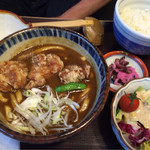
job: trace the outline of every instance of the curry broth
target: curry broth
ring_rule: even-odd
[[[90,100],[88,106],[88,107],[85,111],[81,112],[79,112],[79,117],[78,122],[73,123],[73,121],[75,117],[75,112],[73,111],[71,111],[68,122],[74,125],[81,121],[86,115],[89,112],[93,105],[94,101],[96,97],[96,88],[97,90],[96,76],[94,70],[94,69],[89,63],[87,60],[83,60],[80,58],[84,56],[82,56],[77,52],[67,47],[61,46],[64,47],[64,50],[54,49],[43,51],[41,53],[47,54],[49,53],[58,55],[60,58],[64,63],[64,67],[68,65],[77,65],[81,66],[85,64],[89,64],[91,67],[90,75],[88,79],[90,81],[84,81],[86,80],[80,81],[84,83],[85,83],[87,87],[90,87],[90,90],[88,96]],[[62,85],[58,76],[58,74],[54,74],[49,80],[48,78],[46,85],[48,85],[53,89],[58,86]],[[25,54],[33,52],[33,56],[34,55],[34,51],[38,48],[43,46],[37,46],[39,47],[34,47],[27,50],[15,56],[12,60],[19,60],[19,57]],[[78,104],[81,106],[83,102],[81,102],[80,101],[79,97],[81,93],[81,92],[70,93],[69,98],[70,98],[77,102],[77,103],[80,102],[80,103]],[[26,64],[29,70],[30,70],[32,64],[31,59],[33,57],[28,57],[30,58],[24,58],[23,60]],[[0,107],[2,113],[4,113],[3,104],[1,104]],[[10,98],[8,93],[5,93],[5,97],[6,96]],[[40,89],[45,91],[45,87],[41,87]],[[11,105],[9,101],[7,105]],[[20,90],[23,91],[23,90],[24,89]],[[65,94],[67,94],[66,92]]]

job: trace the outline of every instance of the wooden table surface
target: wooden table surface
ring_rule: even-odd
[[[22,143],[20,144],[20,148],[21,150],[30,149],[50,149],[55,150],[59,149],[64,150],[74,150],[78,149],[85,150],[91,150],[112,149],[123,149],[116,139],[115,135],[112,130],[110,120],[111,117],[110,112],[110,106],[114,93],[110,92],[106,103],[104,108],[98,117],[86,128],[81,131],[77,134],[66,140],[58,143],[50,144],[34,144]],[[104,54],[111,51],[120,50],[124,50],[117,42],[113,34],[113,22],[108,20],[108,21],[100,20],[103,24],[105,33],[104,36],[104,41],[103,46],[99,46],[100,51]],[[39,18],[27,17],[23,17],[23,19],[27,22],[48,21],[49,21],[49,18]],[[150,74],[150,56],[137,56],[142,59],[148,68]]]

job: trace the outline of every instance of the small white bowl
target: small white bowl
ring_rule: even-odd
[[[142,86],[144,89],[149,90],[150,90],[150,77],[144,77],[146,78],[135,79],[131,81],[117,91],[118,92],[114,95],[111,105],[111,123],[112,129],[115,134],[117,139],[124,149],[135,149],[130,142],[129,143],[128,137],[125,137],[122,132],[117,123],[116,118],[116,112],[118,104],[120,99],[124,94],[124,92],[128,93],[132,93],[140,86]]]
[[[122,51],[113,51],[106,53],[104,56],[105,59],[108,66],[110,66],[110,64],[114,63],[115,59],[117,58],[121,59],[119,58],[125,57],[125,60],[129,62],[128,66],[133,66],[131,67],[135,68],[135,70],[139,76],[139,78],[146,77],[150,76],[149,75],[148,70],[146,66],[142,60],[138,57],[130,53],[129,53]],[[123,86],[121,85],[115,85],[112,80],[112,78],[111,76],[110,83],[110,91],[115,92],[120,88]]]
[[[24,20],[16,14],[9,11],[4,10],[0,10],[0,40],[1,40],[11,34],[13,34],[13,33],[23,29],[29,28],[31,26],[28,24],[26,24]]]
[[[150,1],[148,0],[117,0],[115,7],[114,13],[113,24],[113,29],[115,37],[119,44],[126,50],[132,53],[139,55],[149,55],[150,53],[150,36],[148,35],[146,35],[136,31],[130,27],[124,22],[120,16],[120,10],[126,6],[135,7],[141,9],[146,9],[150,11]]]

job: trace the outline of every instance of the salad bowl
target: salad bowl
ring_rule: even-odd
[[[146,91],[150,90],[150,79],[149,77],[145,77],[145,78],[134,79],[118,90],[116,94],[114,96],[111,105],[111,123],[112,129],[117,139],[121,145],[124,149],[145,149],[149,147],[149,145],[147,141],[149,141],[150,135],[149,136],[150,132],[149,129],[145,127],[145,123],[143,126],[139,120],[137,121],[134,120],[122,121],[123,119],[120,121],[119,122],[117,117],[118,111],[117,113],[119,107],[121,109],[120,103],[120,100],[125,93],[134,93],[136,90],[136,93],[140,92],[137,90],[141,89]],[[138,109],[132,112],[124,112],[128,115],[130,114],[135,116],[138,110],[141,111],[143,111],[144,115],[142,116],[146,118],[145,119],[143,118],[141,119],[147,120],[148,114],[149,113],[144,113],[144,112],[142,109],[136,108]],[[141,101],[139,106],[140,106],[142,102],[144,104],[142,99],[138,100]],[[134,130],[138,131],[137,133],[136,131],[136,135],[133,134]],[[138,126],[135,126],[135,122],[138,124]],[[139,130],[136,130],[136,127],[138,127]],[[141,133],[140,135],[139,131],[140,129]],[[124,116],[125,118],[127,117],[125,116]],[[145,95],[147,94],[142,94]],[[125,130],[122,129],[124,128]],[[125,120],[127,120],[126,118]],[[121,123],[123,124],[120,124]]]

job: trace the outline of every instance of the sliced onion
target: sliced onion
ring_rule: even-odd
[[[52,89],[48,86],[46,86],[47,91],[43,91],[37,88],[33,88],[24,92],[24,96],[28,97],[20,104],[17,104],[17,102],[14,102],[16,106],[13,113],[17,113],[17,118],[15,118],[20,120],[15,124],[18,125],[21,123],[26,127],[29,128],[29,132],[33,135],[35,135],[37,130],[38,131],[45,135],[48,133],[47,126],[52,126],[57,124],[58,128],[52,128],[52,130],[65,130],[73,127],[72,126],[67,124],[68,120],[69,112],[64,114],[62,111],[67,108],[70,107],[76,114],[75,123],[78,119],[78,113],[77,109],[81,108],[80,107],[79,104],[73,101],[69,98],[69,93],[64,97],[59,98],[59,97],[56,92],[56,96],[55,98]]]

